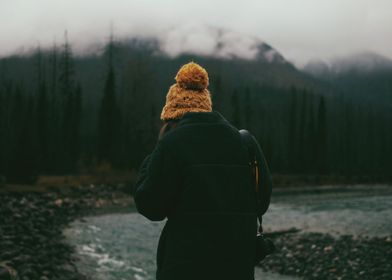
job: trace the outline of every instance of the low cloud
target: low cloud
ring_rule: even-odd
[[[256,45],[262,41],[270,44],[290,60],[300,65],[313,58],[329,59],[334,56],[348,54],[366,50],[392,57],[392,2],[388,0],[328,0],[298,0],[294,1],[280,0],[248,0],[236,1],[220,0],[212,1],[202,0],[194,1],[172,0],[161,1],[145,0],[82,0],[0,0],[0,32],[1,38],[0,57],[35,47],[39,45],[43,47],[52,45],[54,41],[63,42],[62,34],[67,28],[70,41],[76,51],[86,51],[95,43],[104,43],[108,37],[112,23],[115,36],[120,39],[132,37],[156,37],[162,44],[162,49],[171,56],[184,52],[195,52],[201,54],[213,54],[225,57],[235,55],[247,58],[253,57],[257,51]]]

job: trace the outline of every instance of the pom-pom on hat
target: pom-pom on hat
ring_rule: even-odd
[[[196,63],[191,62],[182,66],[175,77],[176,83],[170,87],[166,97],[166,103],[161,114],[161,120],[166,121],[180,118],[187,112],[212,112],[212,106],[211,97],[207,88],[209,84],[208,72],[202,67]]]

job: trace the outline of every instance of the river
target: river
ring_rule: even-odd
[[[392,197],[391,188],[386,188],[382,186],[361,186],[355,188],[343,187],[341,192],[336,186],[330,190],[319,192],[278,192],[274,195],[269,209],[264,218],[265,232],[286,229],[293,227],[298,228],[303,232],[314,232],[329,233],[337,236],[341,234],[375,236],[384,236],[392,234]],[[64,232],[69,242],[76,247],[77,266],[80,272],[98,280],[146,280],[155,279],[155,255],[159,234],[165,222],[151,222],[135,212],[132,208],[126,213],[108,214],[85,217],[72,223]],[[256,279],[287,280],[296,278],[261,271],[258,267],[256,273]]]

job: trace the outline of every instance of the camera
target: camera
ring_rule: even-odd
[[[267,238],[265,238],[262,234],[258,234],[256,237],[256,248],[255,265],[256,265],[261,261],[268,255],[272,254],[275,250],[275,247],[271,239]]]

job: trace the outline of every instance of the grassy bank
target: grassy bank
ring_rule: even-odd
[[[34,184],[18,184],[6,183],[0,184],[0,193],[15,192],[48,192],[58,188],[70,188],[82,186],[99,185],[116,185],[121,184],[130,191],[137,178],[137,170],[111,170],[109,171],[95,172],[87,174],[57,175],[40,175]],[[308,186],[315,187],[329,185],[345,185],[368,184],[392,184],[392,177],[382,176],[359,175],[353,176],[331,175],[310,175],[312,174],[303,175],[273,174],[272,179],[274,188],[294,188]]]

